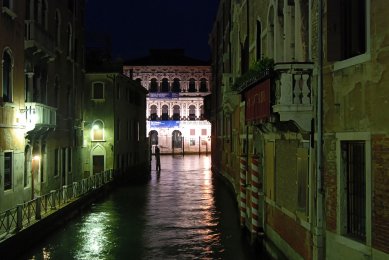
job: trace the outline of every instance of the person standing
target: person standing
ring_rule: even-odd
[[[160,150],[159,146],[156,146],[155,148],[155,152],[156,166],[156,170],[159,171],[161,170],[160,161]]]

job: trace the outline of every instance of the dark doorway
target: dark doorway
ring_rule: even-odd
[[[93,174],[99,173],[104,171],[104,155],[93,155]]]

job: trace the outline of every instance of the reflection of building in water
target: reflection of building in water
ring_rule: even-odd
[[[161,149],[161,153],[187,153],[210,152],[210,147],[211,124],[204,117],[204,97],[211,93],[210,83],[211,77],[211,68],[209,64],[203,61],[193,59],[185,56],[183,50],[179,49],[175,50],[151,50],[149,56],[127,62],[123,69],[124,74],[140,82],[149,92],[147,99],[147,132],[150,138],[151,145],[159,145]]]

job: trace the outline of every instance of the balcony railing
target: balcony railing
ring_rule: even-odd
[[[29,131],[30,131],[38,127],[40,128],[44,127],[51,128],[55,128],[56,126],[56,108],[51,107],[40,103],[32,103],[26,102],[25,105],[25,112],[24,110],[27,129]]]
[[[273,112],[279,113],[281,121],[294,121],[304,130],[308,131],[310,128],[310,124],[313,110],[312,101],[312,90],[311,86],[313,65],[312,63],[283,63],[281,64],[275,64],[274,68],[275,76],[275,85],[276,89],[275,94],[275,103],[273,106]]]
[[[37,22],[33,20],[26,20],[25,23],[25,49],[29,49],[32,48],[34,52],[42,53],[44,57],[54,57],[55,53],[55,44],[54,39],[50,36],[48,32],[42,29],[41,25],[37,24]]]

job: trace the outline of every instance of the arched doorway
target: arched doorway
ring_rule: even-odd
[[[173,149],[178,148],[182,148],[182,133],[178,130],[174,130],[172,133],[172,147]]]
[[[106,152],[104,148],[100,145],[96,145],[93,149],[91,154],[92,158],[92,167],[91,171],[93,175],[94,174],[102,172],[105,170],[105,162]]]
[[[150,144],[152,146],[154,145],[158,145],[158,132],[155,130],[153,130],[149,132]]]

